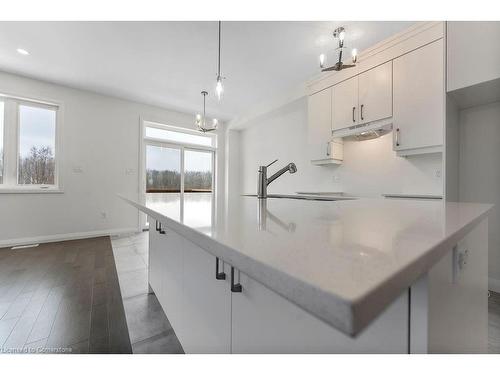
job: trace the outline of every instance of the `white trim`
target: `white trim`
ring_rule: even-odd
[[[500,281],[499,279],[489,278],[488,281],[488,289],[495,292],[500,293]]]
[[[45,107],[55,107],[57,108],[61,106],[61,103],[56,100],[42,100],[34,98],[15,95],[4,92],[0,92],[0,97],[8,99],[12,99],[17,101],[31,103],[41,105]]]
[[[0,194],[63,194],[64,190],[51,185],[44,185],[40,186],[40,185],[29,186],[25,187],[26,186],[20,186],[15,188],[9,187],[1,187],[0,183]],[[49,186],[46,189],[45,186]]]
[[[88,238],[116,235],[138,233],[137,227],[132,227],[130,228],[123,228],[113,229],[94,231],[71,233],[50,235],[45,236],[31,237],[13,239],[9,239],[0,241],[0,247],[5,247],[18,246],[36,243],[40,243],[55,242]]]

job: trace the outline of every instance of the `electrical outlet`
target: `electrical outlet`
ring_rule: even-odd
[[[125,173],[127,175],[133,175],[135,171],[133,168],[126,168]]]
[[[83,172],[83,168],[80,166],[74,166],[72,169],[73,173],[78,174],[84,173]]]
[[[336,183],[340,182],[340,177],[338,175],[334,174],[333,177],[333,182]]]
[[[435,177],[437,178],[441,178],[442,173],[441,170],[436,170],[435,173]]]
[[[107,213],[104,211],[103,211],[100,213],[101,219],[106,220],[107,218]]]

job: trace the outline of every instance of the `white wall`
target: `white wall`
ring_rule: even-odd
[[[500,220],[499,216],[500,194],[500,102],[467,109],[460,111],[460,115],[459,182],[459,201],[489,203],[496,204],[489,218],[489,267],[490,287],[500,292]]]
[[[241,192],[255,194],[257,186],[257,170],[259,165],[268,163],[277,158],[279,162],[271,168],[271,172],[289,162],[295,162],[299,171],[292,175],[284,175],[269,186],[269,193],[293,193],[297,191],[341,191],[359,196],[376,197],[384,193],[442,194],[442,177],[436,177],[436,172],[442,169],[442,154],[435,154],[405,158],[397,157],[392,150],[392,139],[390,134],[374,140],[359,142],[344,142],[344,163],[340,166],[319,167],[311,165],[306,150],[307,128],[307,99],[304,97],[249,122],[240,134],[241,165],[239,179],[241,183]]]
[[[81,234],[104,233],[135,230],[138,226],[138,212],[115,196],[121,194],[137,199],[139,192],[138,174],[139,166],[139,141],[140,118],[177,126],[193,128],[193,115],[178,112],[57,85],[0,72],[0,92],[25,97],[52,100],[63,103],[64,110],[63,127],[63,167],[61,171],[64,185],[64,194],[0,194],[0,246],[28,241],[32,238],[38,240],[65,238],[74,233]],[[219,136],[219,153],[217,171],[218,203],[223,204],[224,172],[224,136]],[[80,166],[84,173],[76,173],[72,170]],[[107,218],[101,219],[101,212],[106,212]],[[126,169],[132,169],[132,174],[125,174]]]

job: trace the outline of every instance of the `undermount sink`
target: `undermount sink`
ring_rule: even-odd
[[[267,194],[267,198],[292,199],[305,200],[328,201],[349,200],[356,199],[351,197],[345,197],[318,195],[311,195],[289,194]],[[244,194],[243,196],[253,197],[257,197],[257,194]]]

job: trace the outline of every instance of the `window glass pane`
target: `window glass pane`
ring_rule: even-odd
[[[0,100],[0,184],[4,183],[3,182],[3,154],[4,144],[3,140],[4,132],[4,102]]]
[[[162,213],[176,220],[180,220],[180,199],[181,177],[181,153],[180,149],[150,145],[146,145],[146,202],[147,206],[157,210]]]
[[[184,186],[185,192],[212,192],[212,152],[206,152],[186,150],[184,163],[185,169],[185,177]]]
[[[198,228],[203,232],[210,234],[212,221],[213,205],[212,183],[213,173],[213,154],[209,152],[185,150],[184,157],[184,223],[194,228]]]
[[[146,137],[151,138],[161,139],[167,141],[181,143],[187,143],[205,146],[214,146],[213,142],[214,138],[213,136],[208,136],[191,134],[163,129],[156,128],[152,127],[146,127]]]
[[[25,185],[34,184],[53,185],[55,182],[55,154],[56,124],[56,111],[52,109],[43,108],[24,105],[19,105],[19,152],[18,183]]]

